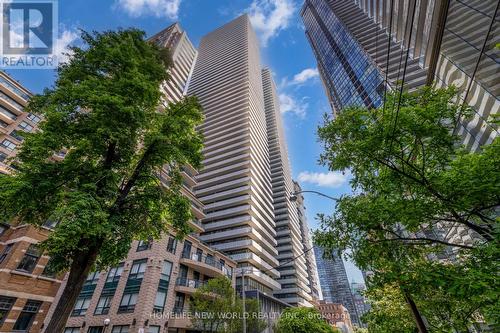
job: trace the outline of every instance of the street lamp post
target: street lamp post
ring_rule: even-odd
[[[245,275],[246,269],[245,267],[242,271],[242,293],[243,311],[243,333],[246,333],[246,319],[245,315],[246,311],[246,305],[245,280]]]
[[[291,201],[295,201],[298,199],[297,195],[303,193],[312,193],[325,197],[334,201],[338,201],[341,199],[333,197],[332,197],[317,191],[307,190],[303,190],[305,191],[301,191],[293,192],[291,193],[290,198]]]

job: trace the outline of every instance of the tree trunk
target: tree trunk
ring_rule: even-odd
[[[403,292],[405,299],[409,306],[416,325],[419,333],[428,333],[428,331],[417,307],[411,296],[408,292],[403,290]]]
[[[65,329],[66,323],[74,307],[75,303],[89,272],[97,257],[98,249],[94,247],[80,252],[76,254],[70,268],[68,279],[66,285],[53,314],[44,332],[47,333],[63,333]]]

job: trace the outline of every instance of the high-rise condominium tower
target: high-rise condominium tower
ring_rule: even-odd
[[[170,72],[171,79],[162,84],[164,95],[166,102],[178,102],[184,95],[197,55],[197,51],[189,39],[187,34],[181,27],[179,23],[175,23],[150,38],[149,40],[162,47],[169,49],[173,63]]]
[[[273,267],[278,265],[277,255],[269,154],[258,41],[247,16],[243,15],[203,37],[200,43],[198,57],[188,90],[188,94],[197,96],[202,104],[205,120],[200,129],[204,137],[204,155],[203,168],[197,178],[196,194],[205,206],[205,216],[203,223],[205,230],[201,238],[216,249],[223,251],[239,263],[239,275],[244,272],[246,276],[246,289],[256,289],[269,293],[282,288],[276,280],[280,273]]]
[[[306,263],[308,276],[308,284],[311,290],[311,294],[314,300],[318,300],[322,298],[321,288],[319,281],[316,261],[313,249],[313,245],[307,220],[305,209],[306,209],[303,194],[300,194],[302,190],[298,182],[294,181],[294,191],[296,198],[296,207],[300,223],[302,236],[303,252],[306,259]]]
[[[464,139],[464,143],[470,150],[478,150],[482,145],[491,143],[498,134],[498,127],[489,118],[500,111],[500,66],[497,46],[500,40],[498,29],[499,4],[498,0],[471,1],[449,0],[306,0],[301,12],[309,41],[317,60],[320,73],[335,112],[349,105],[362,105],[357,98],[358,94],[367,107],[378,106],[385,85],[390,89],[403,81],[406,89],[412,90],[431,83],[441,86],[455,85],[460,89],[462,99],[476,111],[471,119],[462,119],[459,133]]]
[[[348,309],[352,323],[360,326],[361,324],[358,314],[353,294],[352,294],[344,263],[341,257],[334,253],[325,253],[322,247],[314,245],[314,252],[316,259],[321,288],[324,300],[329,303],[336,303],[341,304]]]
[[[280,266],[278,270],[281,276],[278,280],[282,288],[274,293],[276,297],[290,304],[298,306],[313,306],[310,302],[312,299],[310,283],[308,277],[307,257],[303,255],[304,249],[305,235],[302,234],[302,227],[296,204],[290,200],[290,195],[294,190],[285,139],[282,124],[278,96],[276,92],[276,88],[270,69],[263,69],[262,74],[269,149],[274,211],[278,246],[277,247]]]
[[[227,276],[235,286],[235,277],[233,273],[236,263],[225,255],[202,243],[198,236],[203,230],[199,221],[204,217],[202,204],[194,195],[195,178],[196,172],[189,166],[184,166],[182,173],[183,179],[182,194],[191,200],[191,209],[194,219],[188,222],[194,231],[182,240],[177,240],[173,232],[164,235],[161,239],[152,241],[134,241],[126,258],[117,266],[105,272],[93,272],[88,277],[67,323],[66,333],[88,332],[95,333],[111,332],[115,333],[142,332],[147,333],[174,332],[179,333],[192,330],[192,323],[189,317],[181,314],[189,310],[189,297],[210,279],[221,276]],[[170,70],[171,80],[161,84],[166,102],[177,102],[181,100],[196,58],[196,50],[177,22],[155,35],[150,39],[161,46],[168,48],[171,53],[173,63]],[[103,318],[109,319],[109,331],[104,325]],[[161,181],[168,187],[168,179],[160,175]]]

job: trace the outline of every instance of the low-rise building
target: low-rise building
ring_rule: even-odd
[[[14,331],[36,333],[41,332],[45,317],[52,303],[61,284],[61,276],[56,277],[46,269],[49,257],[43,254],[38,244],[48,237],[50,225],[38,229],[29,225],[18,225],[0,224],[0,332],[10,332]]]
[[[123,262],[105,272],[94,272],[89,275],[67,323],[65,333],[133,333],[188,332],[191,326],[189,310],[189,299],[196,290],[210,279],[221,276],[227,276],[235,285],[235,274],[233,274],[236,263],[232,260],[202,243],[195,235],[189,235],[182,241],[176,239],[174,234],[170,234],[157,241],[150,242],[134,241],[127,257]]]
[[[349,312],[342,304],[334,303],[330,303],[323,301],[319,301],[315,306],[321,314],[324,319],[331,325],[339,329],[343,333],[353,333],[353,327],[351,321]]]

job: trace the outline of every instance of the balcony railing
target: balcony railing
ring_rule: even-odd
[[[198,288],[205,285],[206,283],[206,281],[196,280],[180,277],[176,279],[176,285],[179,286],[187,287],[192,288]]]
[[[203,228],[203,226],[200,220],[198,219],[194,219],[196,218],[192,219],[191,218],[191,222],[196,225],[202,228]]]
[[[189,259],[195,261],[201,262],[213,267],[221,271],[227,276],[231,278],[232,274],[231,270],[229,269],[214,257],[204,255],[199,253],[186,251],[182,251],[182,258]]]

